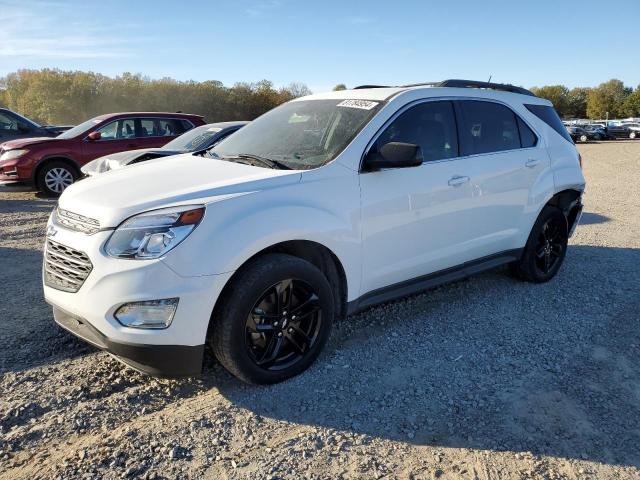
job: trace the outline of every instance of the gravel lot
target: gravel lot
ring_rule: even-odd
[[[55,203],[28,192],[0,188],[0,264],[3,286],[0,314],[0,478],[407,478],[477,479],[640,478],[640,140],[580,145],[588,184],[584,215],[559,276],[546,285],[530,285],[513,280],[501,269],[364,312],[337,324],[325,353],[307,373],[280,385],[256,388],[241,384],[210,359],[200,379],[169,381],[144,377],[79,341],[56,326],[42,296],[40,282],[41,252],[45,221]]]

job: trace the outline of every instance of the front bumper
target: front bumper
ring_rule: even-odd
[[[85,320],[54,306],[53,310],[54,318],[57,324],[74,335],[96,347],[113,355],[127,365],[145,374],[167,378],[192,376],[197,375],[201,372],[204,352],[204,345],[187,346],[181,345],[152,345],[124,343],[111,340]]]
[[[103,251],[104,242],[109,238],[111,231],[101,231],[91,236],[56,226],[54,238],[55,242],[85,253],[89,258],[93,267],[77,292],[65,291],[43,284],[45,300],[54,307],[54,317],[57,323],[77,336],[98,347],[111,353],[138,370],[157,376],[181,376],[197,374],[201,369],[202,356],[211,314],[216,301],[232,272],[216,275],[189,277],[180,276],[161,260],[128,260],[109,257]],[[169,327],[157,330],[126,327],[119,323],[113,314],[123,303],[154,300],[163,298],[179,298],[177,310]],[[188,241],[176,248],[188,247]]]

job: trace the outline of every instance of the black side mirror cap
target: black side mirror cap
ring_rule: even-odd
[[[403,142],[389,142],[377,150],[371,149],[365,158],[364,166],[366,171],[373,171],[385,168],[404,168],[420,166],[423,162],[423,157],[421,147],[417,145]]]

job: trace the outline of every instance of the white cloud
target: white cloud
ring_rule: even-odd
[[[29,2],[10,0],[0,0],[0,25],[2,25],[2,33],[0,39],[0,57],[71,58],[116,58],[132,56],[132,52],[120,39],[94,23],[86,21],[74,22],[73,19],[78,17],[77,8],[63,2],[47,2],[41,1]]]

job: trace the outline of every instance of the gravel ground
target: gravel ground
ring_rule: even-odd
[[[41,249],[46,218],[55,203],[28,192],[0,188],[0,263],[4,291],[0,311],[0,478],[396,478],[489,479],[640,478],[640,201],[640,140],[581,145],[588,185],[583,222],[572,239],[566,262],[557,278],[543,286],[516,282],[502,269],[366,311],[336,324],[327,350],[307,373],[280,385],[256,388],[241,384],[210,359],[201,378],[178,381],[157,380],[140,375],[71,336],[53,324],[50,308],[43,302],[40,284]]]

